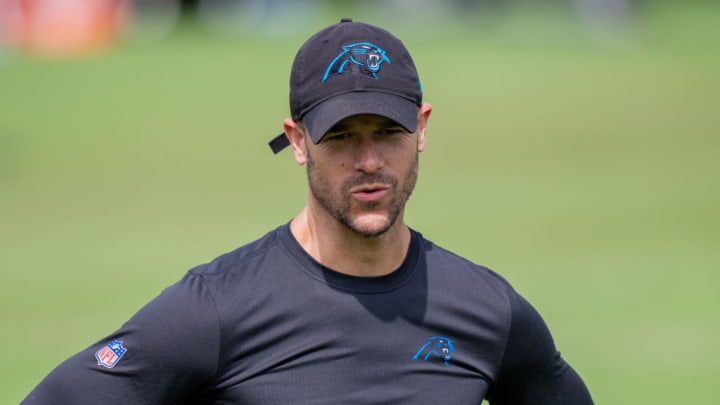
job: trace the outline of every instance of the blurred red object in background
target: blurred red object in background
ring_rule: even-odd
[[[128,17],[126,2],[122,0],[0,0],[0,43],[27,53],[42,56],[62,56],[92,53],[104,48],[116,39]]]

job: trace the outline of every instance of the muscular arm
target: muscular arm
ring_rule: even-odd
[[[511,297],[512,312],[512,323],[502,366],[498,379],[488,399],[491,405],[592,405],[593,401],[583,381],[569,364],[565,362],[556,348],[549,330],[535,309],[519,295],[515,294]]]
[[[170,287],[143,308],[116,332],[65,361],[50,373],[25,399],[21,404],[169,404],[191,395],[200,388],[201,384],[215,373],[218,355],[219,335],[217,316],[212,299],[204,288],[200,277],[189,275],[175,285]],[[113,340],[121,342],[126,351],[116,362],[109,362],[110,368],[100,364],[95,354]]]

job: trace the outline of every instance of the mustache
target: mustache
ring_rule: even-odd
[[[355,187],[362,186],[368,184],[382,184],[389,185],[394,187],[398,184],[398,180],[394,176],[384,173],[376,173],[370,174],[362,173],[344,182],[343,189],[347,190]]]

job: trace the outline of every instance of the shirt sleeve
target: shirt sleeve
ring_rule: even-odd
[[[518,294],[513,292],[511,297],[512,319],[510,331],[500,373],[488,399],[491,405],[592,405],[593,401],[585,384],[572,367],[562,358],[544,321],[535,309]]]
[[[203,390],[204,385],[216,373],[220,338],[218,317],[214,302],[201,277],[188,273],[182,280],[168,288],[144,307],[118,330],[62,363],[45,377],[24,400],[20,405],[31,404],[170,404],[185,399]]]

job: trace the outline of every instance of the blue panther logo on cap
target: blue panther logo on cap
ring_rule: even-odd
[[[321,82],[325,82],[330,76],[339,75],[345,73],[351,73],[360,74],[377,79],[377,73],[380,69],[383,62],[390,64],[390,60],[383,49],[371,43],[365,42],[361,42],[343,46],[343,50],[328,66]]]

